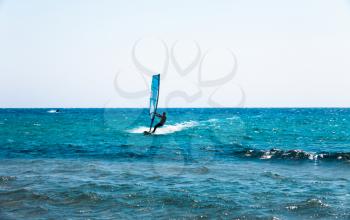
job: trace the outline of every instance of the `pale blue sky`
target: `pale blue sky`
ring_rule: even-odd
[[[131,53],[134,42],[141,38],[163,39],[169,47],[177,40],[194,40],[198,42],[203,52],[211,48],[229,48],[237,55],[238,69],[233,81],[221,89],[227,96],[220,95],[216,100],[226,106],[234,106],[235,97],[241,95],[235,87],[240,86],[245,92],[246,98],[245,107],[304,107],[319,106],[350,107],[350,0],[271,0],[167,1],[161,0],[139,1],[112,1],[62,0],[58,1],[38,0],[0,0],[0,107],[147,107],[148,98],[141,97],[137,99],[121,97],[115,89],[113,81],[117,72],[123,69],[125,90],[135,91],[144,84],[132,64]],[[196,84],[195,69],[190,81],[177,76],[171,64],[168,78],[163,80],[160,106],[165,106],[165,100],[172,91],[180,90],[190,94],[202,89]],[[179,107],[208,106],[207,99],[216,88],[209,89],[203,88],[202,98],[190,103],[183,100],[173,99],[168,106]],[[158,55],[150,44],[141,55],[155,71],[161,71]],[[216,78],[215,62],[220,70],[222,59],[214,55],[212,61],[214,68],[209,72],[209,78]],[[185,57],[180,55],[179,60]]]

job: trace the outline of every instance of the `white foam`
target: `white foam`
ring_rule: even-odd
[[[172,125],[166,125],[162,127],[157,128],[155,134],[168,134],[178,132],[182,130],[190,128],[198,125],[198,123],[194,121],[186,121],[188,122],[179,123]],[[132,133],[142,133],[149,130],[149,127],[141,126],[136,128],[127,131],[127,132]]]
[[[46,112],[48,113],[57,113],[57,110],[50,110],[48,111]]]
[[[200,121],[201,124],[206,125],[216,125],[219,121],[219,119],[213,118],[210,119],[202,121]]]

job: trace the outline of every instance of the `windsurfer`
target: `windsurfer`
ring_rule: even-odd
[[[166,120],[166,114],[164,111],[162,115],[161,115],[157,113],[155,113],[155,117],[156,116],[160,118],[160,122],[156,125],[155,126],[152,132],[153,133],[155,132],[157,128],[163,126],[165,124]]]

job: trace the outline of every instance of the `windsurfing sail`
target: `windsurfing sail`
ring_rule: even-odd
[[[150,101],[150,116],[151,120],[150,127],[150,131],[151,131],[154,121],[156,112],[157,110],[159,96],[160,80],[160,74],[156,74],[158,75],[153,75],[152,78],[151,92]]]

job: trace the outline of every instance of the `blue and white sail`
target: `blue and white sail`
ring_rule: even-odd
[[[149,106],[151,122],[150,125],[150,132],[151,130],[154,122],[156,111],[157,111],[159,95],[160,81],[160,74],[156,74],[158,75],[153,75],[152,78],[151,92],[150,101],[150,108]]]

